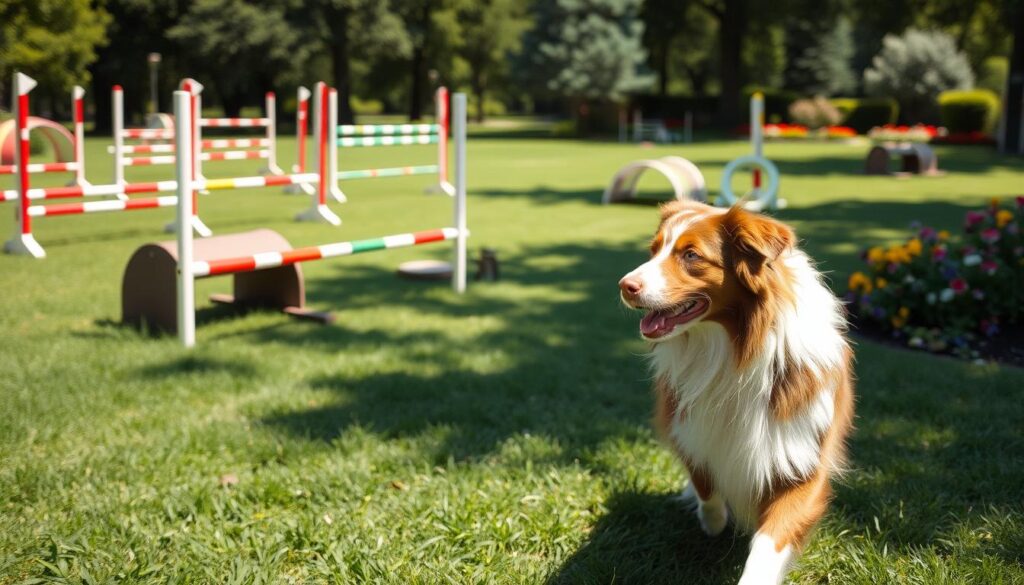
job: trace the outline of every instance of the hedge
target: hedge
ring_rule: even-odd
[[[1000,112],[1000,98],[990,90],[982,89],[972,90],[951,90],[943,92],[939,95],[938,101],[943,125],[952,133],[964,133],[975,132],[990,133],[994,127]]]
[[[861,134],[866,134],[872,128],[889,124],[894,124],[897,120],[899,112],[899,104],[892,98],[835,98],[830,101],[840,112],[844,116],[840,124],[851,127]]]

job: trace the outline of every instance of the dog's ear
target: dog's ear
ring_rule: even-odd
[[[751,291],[759,293],[766,287],[772,274],[772,263],[785,251],[795,245],[796,239],[793,230],[784,224],[761,214],[747,211],[738,206],[734,206],[724,215],[722,224],[725,231],[725,240],[731,251],[732,267],[740,281]]]

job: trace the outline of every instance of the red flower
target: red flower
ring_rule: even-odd
[[[968,286],[967,282],[961,278],[956,278],[951,280],[949,284],[951,289],[958,294],[965,292],[967,290]]]
[[[990,244],[994,243],[1000,239],[1000,233],[998,229],[990,227],[991,228],[987,228],[981,232],[981,239],[985,242]]]

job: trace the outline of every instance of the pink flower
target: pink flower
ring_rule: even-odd
[[[998,267],[997,263],[991,260],[985,260],[980,266],[982,271],[989,275],[993,275],[997,271]]]
[[[972,211],[968,211],[965,216],[965,226],[968,231],[985,220],[986,216],[984,213]]]
[[[1022,208],[1024,208],[1024,196],[1017,196],[1015,199],[1017,207]]]
[[[937,262],[940,262],[945,259],[947,255],[947,249],[943,246],[935,246],[932,251],[932,259]]]
[[[987,228],[981,232],[981,239],[985,242],[990,244],[994,243],[1000,239],[1000,233],[998,229],[990,227],[991,228]]]
[[[967,282],[961,278],[956,278],[951,280],[949,284],[953,292],[959,294],[964,292],[967,290],[968,286]]]
[[[936,237],[936,233],[935,229],[931,227],[925,226],[920,230],[919,235],[919,239],[926,241],[933,241]]]

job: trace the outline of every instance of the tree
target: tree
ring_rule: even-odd
[[[857,79],[852,68],[855,49],[853,37],[853,28],[848,18],[838,17],[831,28],[813,30],[811,21],[803,21],[797,33],[787,35],[787,41],[797,36],[807,36],[806,41],[802,44],[787,42],[789,61],[786,72],[786,87],[812,94],[836,95],[854,92],[857,87]]]
[[[894,97],[900,103],[901,111],[912,122],[923,121],[935,113],[935,100],[940,92],[950,89],[966,89],[972,87],[975,78],[965,55],[957,50],[953,40],[949,35],[936,31],[927,32],[909,28],[902,36],[889,35],[884,38],[882,51],[874,58],[872,65],[864,74],[865,88],[870,95]]]
[[[18,70],[36,79],[40,85],[39,93],[53,97],[64,94],[77,84],[85,85],[90,78],[87,68],[95,61],[97,48],[106,42],[105,30],[110,18],[102,8],[94,8],[89,0],[8,0],[0,3],[0,89],[8,83],[14,71]]]
[[[518,0],[480,0],[465,5],[459,13],[463,34],[459,53],[468,64],[470,85],[477,105],[476,116],[478,122],[483,122],[486,92],[491,82],[497,77],[502,76],[510,54],[519,51],[522,45],[522,35],[529,27],[531,22],[527,15],[524,4]]]
[[[285,17],[285,6],[282,1],[268,0],[249,2],[242,0],[196,0],[176,25],[167,31],[167,37],[177,42],[195,70],[203,73],[212,90],[220,96],[227,115],[236,116],[247,99],[275,87],[284,72],[302,68],[308,56],[308,43],[303,42],[302,34]]]
[[[698,4],[717,21],[719,26],[718,55],[720,77],[719,116],[722,122],[729,126],[735,125],[740,120],[740,92],[742,84],[741,71],[743,56],[743,49],[750,18],[748,0],[698,0]]]
[[[462,5],[477,0],[403,0],[395,7],[404,22],[411,44],[411,54],[408,63],[410,76],[409,99],[409,117],[412,121],[422,118],[423,106],[428,100],[428,93],[427,89],[431,70],[450,69],[451,59],[462,35],[462,29],[458,16],[458,10]]]
[[[525,74],[539,92],[570,98],[578,101],[595,100],[619,100],[625,93],[648,86],[653,79],[640,72],[647,55],[642,45],[643,24],[639,17],[639,0],[554,0],[536,5],[536,25],[527,35],[525,42],[529,49],[524,52],[527,58]]]
[[[409,56],[411,49],[409,38],[400,19],[387,0],[313,0],[302,4],[297,14],[304,29],[313,31],[321,46],[316,50],[328,56],[334,85],[338,91],[339,109],[339,122],[351,124],[354,118],[351,101],[354,92],[352,77],[353,62],[359,59],[370,62],[386,59],[403,59]]]
[[[673,46],[678,38],[688,36],[689,10],[695,3],[676,0],[645,0],[640,11],[641,18],[644,24],[643,43],[648,52],[648,62],[658,74],[658,93],[662,96],[667,95],[668,89]]]

